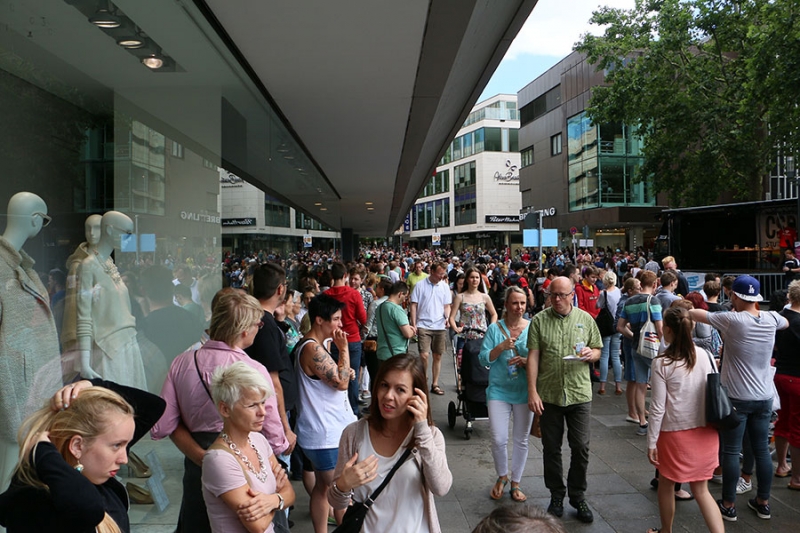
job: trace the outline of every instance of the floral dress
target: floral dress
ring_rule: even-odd
[[[470,303],[462,301],[460,308],[460,322],[464,330],[462,336],[466,340],[483,338],[485,333],[488,328],[488,323],[486,315],[486,307],[485,302],[474,303]]]

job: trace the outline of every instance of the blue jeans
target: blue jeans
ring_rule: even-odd
[[[769,425],[772,409],[772,400],[752,401],[744,401],[731,398],[732,405],[736,408],[738,416],[741,422],[739,426],[733,429],[721,432],[722,440],[722,453],[723,485],[722,492],[723,500],[727,502],[736,502],[736,486],[740,473],[739,460],[745,429],[747,431],[755,462],[757,485],[757,496],[763,500],[769,500],[773,473],[768,440]]]
[[[354,414],[360,418],[358,401],[359,389],[359,373],[361,364],[362,346],[361,340],[357,342],[348,342],[348,346],[350,366],[355,372],[355,380],[351,380],[348,387],[348,398]],[[338,356],[339,352],[335,344],[331,342],[331,354],[338,363]]]
[[[621,334],[617,333],[610,336],[602,338],[603,342],[603,346],[599,363],[600,369],[599,382],[604,383],[607,381],[609,357],[610,356],[613,368],[614,377],[614,381],[618,383],[621,381],[622,374],[620,360],[620,356]]]

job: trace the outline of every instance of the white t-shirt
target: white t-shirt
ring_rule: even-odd
[[[452,294],[447,284],[443,279],[434,285],[429,277],[416,283],[411,296],[411,302],[417,304],[416,319],[416,327],[433,330],[445,330],[447,317],[445,315],[444,306],[452,303]]]
[[[758,318],[747,312],[716,312],[707,314],[709,323],[719,331],[725,343],[721,371],[721,382],[727,389],[730,398],[745,401],[761,401],[773,399],[772,376],[770,366],[776,331],[788,327],[788,321],[776,311],[761,311]]]

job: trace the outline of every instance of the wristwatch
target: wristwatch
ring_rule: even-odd
[[[280,511],[283,511],[285,507],[285,501],[282,495],[281,494],[276,492],[275,494],[279,499],[279,505],[277,509]]]

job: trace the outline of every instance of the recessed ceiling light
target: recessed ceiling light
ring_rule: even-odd
[[[325,207],[321,207],[320,210],[323,211],[327,211],[327,208]]]
[[[118,28],[121,24],[120,18],[117,15],[113,14],[106,9],[98,9],[98,11],[88,19],[93,24],[100,28],[105,28],[109,29]]]
[[[160,57],[154,54],[152,55],[141,59],[142,63],[149,68],[154,70],[162,67],[165,61]]]
[[[370,206],[373,205],[373,202],[365,202],[365,206],[366,205]]]
[[[372,207],[367,207],[368,212],[369,211],[372,211],[376,208]]]
[[[128,49],[136,49],[141,48],[145,45],[145,40],[137,34],[130,33],[132,34],[122,36],[116,40],[117,44],[122,47]]]
[[[323,204],[320,202],[315,202],[314,206],[315,205],[316,206],[320,206]]]

